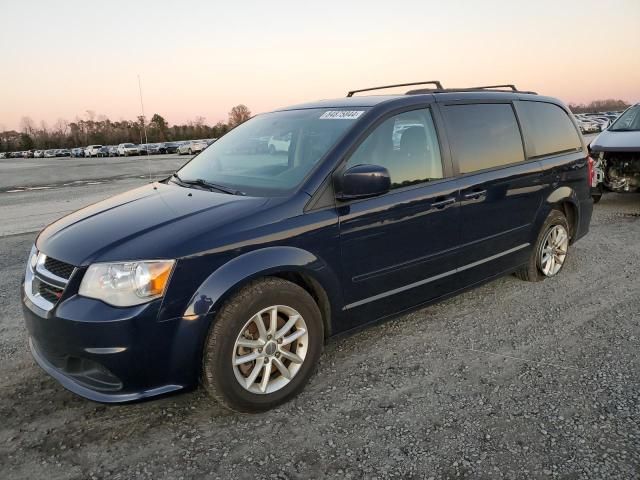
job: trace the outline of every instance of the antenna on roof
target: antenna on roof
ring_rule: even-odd
[[[144,111],[143,98],[142,96],[141,81],[139,73],[138,75],[139,93],[141,106],[142,118],[142,123],[144,134],[148,169],[149,174],[149,178],[150,184],[152,181],[151,168],[148,149],[148,141],[146,129],[146,119]]]

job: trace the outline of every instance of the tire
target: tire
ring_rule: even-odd
[[[191,147],[188,151],[189,156],[190,155],[194,155],[193,154]]]
[[[269,145],[268,148],[268,152],[270,155],[274,155],[276,154],[276,150],[274,145]]]
[[[301,391],[314,371],[324,346],[324,329],[320,310],[312,297],[300,286],[279,278],[269,277],[250,282],[225,303],[216,317],[207,337],[202,358],[202,385],[209,394],[225,407],[238,412],[258,412],[268,410],[291,399]],[[248,340],[265,346],[245,348],[236,343],[242,340],[247,341],[246,335],[253,327],[255,340]],[[262,337],[253,321],[261,311],[264,328]],[[234,362],[248,354],[261,356],[256,359],[236,366]],[[277,309],[277,328],[270,329],[270,313],[273,308]],[[288,330],[278,338],[282,329],[295,319],[297,313],[298,318],[293,330]],[[288,380],[281,372],[281,364],[292,377]],[[296,337],[288,345],[280,341]],[[292,354],[301,362],[287,360]],[[261,337],[271,339],[262,344]],[[267,376],[263,386],[267,370],[271,372]],[[273,336],[266,337],[271,330]],[[300,328],[299,323],[307,328]],[[254,370],[259,372],[255,377]]]
[[[527,264],[515,272],[515,275],[522,280],[526,281],[537,282],[558,275],[566,262],[566,257],[568,253],[568,248],[571,236],[568,222],[564,214],[558,210],[552,210],[547,217],[541,228]],[[547,242],[552,240],[548,235],[553,235],[552,231],[563,231],[566,236],[566,243],[557,251],[564,251],[564,254],[555,254],[551,255],[555,259],[562,260],[554,263],[559,263],[559,268],[554,268],[546,274],[543,265],[544,251],[548,245]]]

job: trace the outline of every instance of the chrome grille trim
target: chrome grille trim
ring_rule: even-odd
[[[24,291],[27,298],[38,307],[47,312],[53,309],[56,302],[53,303],[41,295],[37,288],[34,292],[34,279],[58,289],[64,291],[68,283],[68,279],[63,278],[47,270],[44,265],[47,259],[46,255],[36,250],[35,245],[30,253],[25,274]],[[34,254],[38,254],[35,268],[31,268],[31,259]],[[74,268],[69,278],[76,272]]]

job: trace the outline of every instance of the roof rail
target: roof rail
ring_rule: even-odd
[[[532,91],[524,91],[518,90],[516,86],[512,84],[504,84],[502,85],[476,86],[475,87],[436,89],[420,89],[408,91],[406,95],[412,94],[435,93],[462,92],[487,91],[503,91],[499,89],[508,89],[514,92],[520,93],[537,95],[537,93]]]
[[[408,86],[420,85],[431,84],[435,85],[438,90],[444,90],[444,89],[440,81],[434,80],[436,81],[430,81],[407,83],[382,86],[362,89],[349,91],[347,94],[347,97],[352,97],[356,93],[358,93],[370,91],[390,88]]]

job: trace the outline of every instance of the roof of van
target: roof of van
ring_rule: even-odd
[[[553,103],[563,105],[558,99],[534,94],[517,92],[483,91],[438,91],[410,94],[386,95],[364,95],[321,100],[279,108],[275,111],[296,110],[318,108],[342,108],[373,107],[382,103],[398,101],[398,103],[407,104],[414,103],[419,104],[427,102],[441,102],[473,100],[532,100]]]

